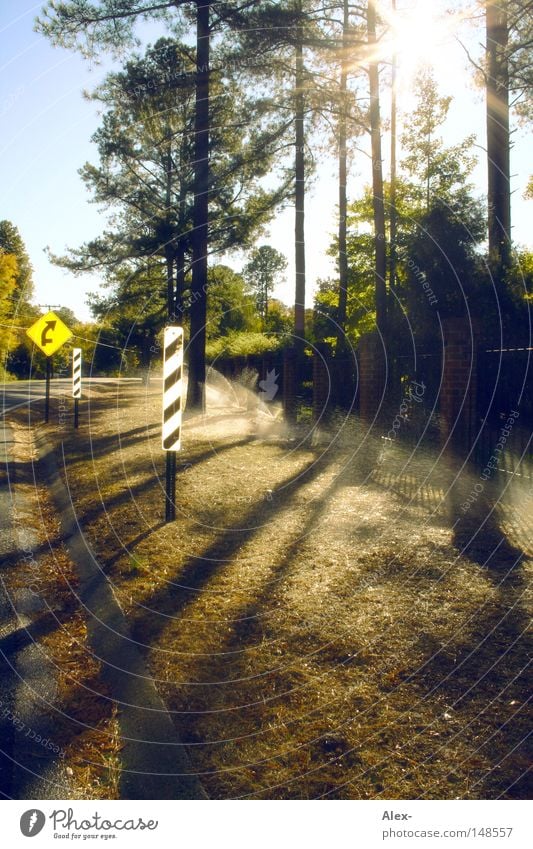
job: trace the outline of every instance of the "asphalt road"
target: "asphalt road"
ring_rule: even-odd
[[[5,416],[9,411],[45,399],[45,380],[25,380],[23,381],[16,381],[0,384],[0,396],[1,408],[0,415]],[[70,394],[72,381],[70,377],[64,378],[54,378],[51,382],[51,397],[67,394]],[[140,378],[83,378],[84,385],[94,386],[99,384],[136,383],[141,383]]]

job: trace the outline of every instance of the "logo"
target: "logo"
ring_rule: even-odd
[[[272,401],[276,395],[279,389],[276,381],[279,377],[279,374],[276,374],[275,369],[267,372],[266,379],[259,381],[259,387],[261,390],[261,399],[267,401]]]
[[[23,835],[27,837],[33,837],[40,833],[45,824],[46,818],[43,812],[37,809],[31,809],[22,814],[20,821],[20,828]]]

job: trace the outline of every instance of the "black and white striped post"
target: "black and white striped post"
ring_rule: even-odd
[[[174,326],[165,328],[164,335],[163,400],[162,446],[166,454],[166,474],[165,519],[167,523],[176,519],[175,499],[176,491],[176,452],[181,449],[183,363],[183,328]]]
[[[82,378],[81,374],[82,356],[82,348],[73,348],[72,363],[72,396],[74,400],[74,428],[78,429],[79,423],[79,401],[82,396]]]

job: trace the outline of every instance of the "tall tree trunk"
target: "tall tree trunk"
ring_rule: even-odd
[[[367,8],[367,18],[368,40],[370,48],[369,80],[370,94],[370,113],[373,186],[373,200],[375,251],[375,269],[374,273],[375,289],[376,324],[379,331],[385,333],[387,307],[386,300],[386,267],[387,263],[383,185],[379,81],[379,71],[378,62],[375,55],[376,37],[376,11],[375,0],[369,0]]]
[[[184,310],[185,278],[185,265],[187,254],[188,245],[187,224],[187,210],[188,188],[187,181],[181,177],[179,184],[178,221],[178,236],[176,248],[176,275],[175,304],[176,314],[183,316]],[[180,165],[182,169],[187,161],[187,150],[188,138],[186,134],[183,134],[180,147],[179,156]],[[184,117],[184,124],[186,120],[186,111]]]
[[[210,178],[209,157],[210,37],[210,0],[197,0],[197,60],[196,83],[195,128],[195,154],[192,269],[188,384],[187,403],[189,409],[198,409],[203,412],[205,408],[205,379],[206,369],[205,362],[208,244],[208,195]]]
[[[168,235],[172,232],[171,209],[172,187],[172,162],[171,147],[169,143],[166,159],[166,178],[165,201],[165,212],[167,228],[167,234],[165,248],[164,246],[167,277],[167,311],[169,320],[173,320],[175,313],[174,265],[174,246]]]
[[[184,243],[182,238],[178,238],[178,242],[176,252],[176,276],[175,299],[175,309],[176,315],[182,315],[184,307],[183,304],[183,299],[185,287],[185,250]]]
[[[305,129],[304,124],[305,116],[304,71],[303,44],[303,31],[299,26],[296,50],[295,100],[295,307],[294,318],[295,336],[303,339],[305,334],[305,301],[306,279],[305,256]],[[298,8],[300,14],[302,10],[300,1]]]
[[[510,149],[509,114],[509,80],[507,55],[508,33],[507,3],[503,0],[496,2],[487,2],[486,7],[487,91],[487,152],[488,174],[488,226],[489,256],[496,272],[500,275],[509,267],[511,259]]]
[[[339,145],[339,229],[338,233],[339,251],[338,259],[339,273],[338,320],[336,353],[340,354],[345,346],[345,332],[347,308],[348,269],[347,246],[347,121],[348,105],[347,101],[348,93],[348,45],[349,23],[349,0],[344,0],[344,9],[340,88]]]
[[[391,101],[391,148],[390,155],[391,159],[390,172],[390,206],[389,223],[390,229],[389,238],[390,242],[389,249],[389,290],[390,294],[389,307],[390,312],[396,313],[397,309],[396,294],[397,239],[397,211],[396,207],[397,197],[397,93],[396,89],[397,77],[397,57],[396,52],[392,58]],[[393,15],[396,13],[396,0],[392,0]]]
[[[174,265],[173,248],[171,244],[167,243],[165,246],[165,258],[167,287],[167,314],[170,321],[174,320],[176,312],[174,281]]]

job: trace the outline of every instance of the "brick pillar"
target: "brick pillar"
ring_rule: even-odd
[[[297,407],[297,351],[293,348],[286,348],[283,353],[283,406],[287,422],[296,423]]]
[[[443,320],[443,332],[444,338],[442,382],[439,399],[439,406],[442,424],[441,430],[443,440],[450,447],[464,451],[469,451],[473,444],[476,434],[477,341],[477,335],[469,322],[462,318],[452,318]]]
[[[332,402],[332,384],[331,361],[331,354],[329,346],[323,343],[319,343],[314,346],[313,355],[313,419],[316,423],[320,418],[323,421]]]
[[[382,402],[386,384],[386,354],[379,336],[375,331],[361,337],[358,348],[359,378],[359,409],[361,418],[367,421],[373,420]]]

